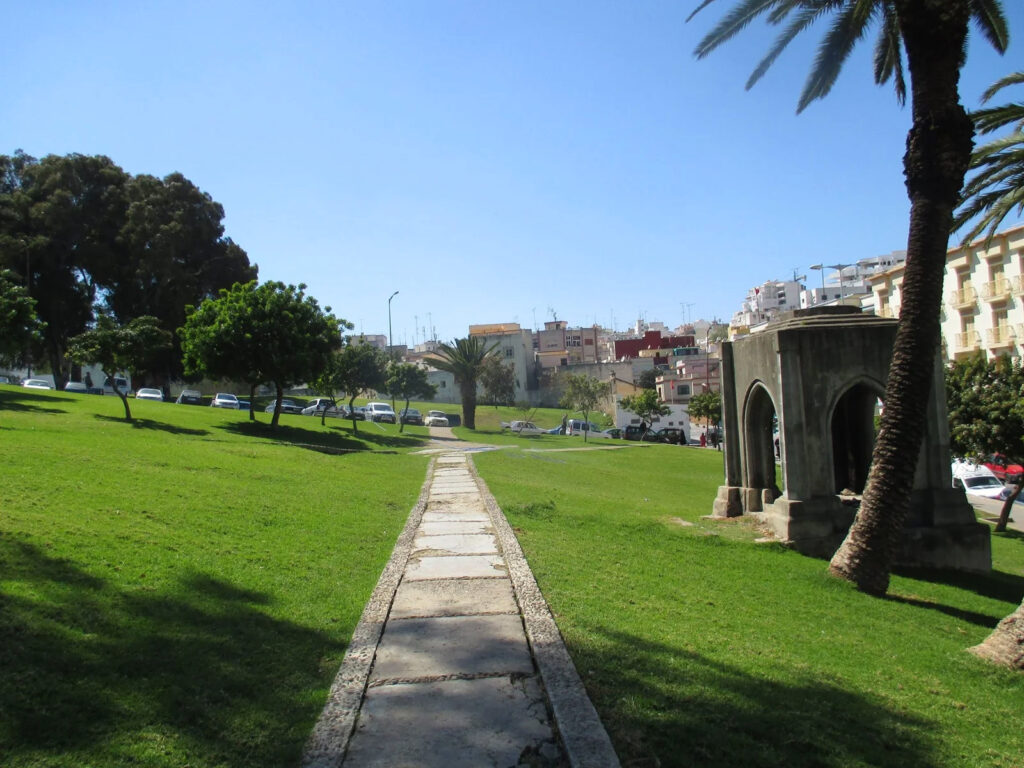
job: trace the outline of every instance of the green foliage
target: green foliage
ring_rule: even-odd
[[[967,182],[962,192],[962,203],[954,221],[954,229],[958,229],[976,216],[980,216],[977,222],[962,238],[963,243],[967,244],[987,228],[986,242],[990,242],[998,226],[1015,207],[1018,214],[1024,211],[1024,103],[1012,103],[977,111],[972,116],[978,131],[983,135],[1012,125],[1012,131],[975,149],[971,159],[971,168],[976,172]],[[989,88],[983,96],[983,102],[987,102],[1004,87],[1024,84],[1024,72],[1017,72],[1002,79]]]
[[[272,424],[279,424],[280,402],[285,387],[317,378],[325,369],[333,354],[341,345],[341,329],[351,325],[331,315],[329,306],[321,309],[316,299],[304,295],[305,285],[294,286],[272,281],[259,285],[255,281],[245,284],[236,284],[229,290],[221,290],[218,299],[209,299],[197,308],[188,307],[185,325],[179,330],[184,356],[184,370],[191,375],[238,379],[250,383],[273,382],[277,395]]]
[[[658,368],[652,368],[646,370],[641,373],[637,380],[637,384],[640,388],[648,390],[655,390],[657,377],[663,374]]]
[[[352,429],[358,432],[358,422],[355,418],[354,407],[355,399],[368,390],[383,390],[387,383],[388,358],[385,352],[367,343],[361,338],[357,341],[350,337],[341,352],[333,356],[326,371],[325,375],[330,377],[329,381],[319,384],[319,391],[323,391],[329,386],[333,392],[343,391],[348,395]]]
[[[653,418],[667,415],[671,409],[661,401],[656,390],[643,390],[637,394],[624,397],[619,402],[622,409],[633,413],[640,417],[645,427],[648,427]]]
[[[81,363],[97,364],[110,380],[116,394],[121,398],[125,412],[125,418],[130,421],[132,417],[126,394],[118,389],[115,375],[121,371],[135,371],[144,367],[171,344],[171,334],[160,327],[157,318],[146,316],[137,318],[122,326],[107,314],[100,314],[93,329],[72,338],[68,343],[68,353],[71,358]]]
[[[487,404],[497,406],[501,405],[510,406],[515,403],[515,372],[513,363],[506,364],[495,354],[485,359],[480,371],[479,379],[484,391],[484,400]]]
[[[423,368],[414,364],[404,363],[390,363],[387,372],[386,389],[393,396],[404,400],[406,410],[412,398],[430,399],[436,395],[436,386],[428,382],[427,371]],[[405,424],[399,416],[399,432],[404,431]]]
[[[586,374],[568,374],[565,378],[565,389],[559,404],[564,408],[581,412],[585,421],[589,421],[590,412],[594,410],[600,401],[608,396],[610,389],[609,384]],[[588,431],[584,431],[584,441],[586,442]]]
[[[705,419],[714,424],[719,424],[721,419],[721,398],[720,393],[709,391],[692,396],[688,404],[688,413],[691,418]]]
[[[993,453],[1003,453],[1017,461],[1024,459],[1024,369],[1020,359],[1004,355],[993,361],[987,360],[983,353],[951,364],[945,371],[946,391],[952,450],[956,456],[981,457]]]
[[[431,362],[438,369],[451,373],[459,387],[462,404],[462,425],[470,430],[475,429],[475,414],[477,398],[477,382],[487,359],[496,354],[497,343],[488,347],[484,339],[477,336],[454,340],[451,344],[441,343],[437,350],[438,357],[433,358]]]
[[[42,324],[35,312],[35,302],[28,294],[24,286],[18,284],[13,273],[8,270],[0,270],[0,363],[17,364],[24,360],[25,353],[30,344],[38,342],[41,338]]]

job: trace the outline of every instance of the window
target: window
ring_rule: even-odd
[[[504,355],[506,359],[510,359],[514,357],[514,348],[510,347],[506,347],[504,350]]]
[[[691,388],[690,384],[686,383],[679,383],[677,387],[677,393],[680,395],[691,395]]]

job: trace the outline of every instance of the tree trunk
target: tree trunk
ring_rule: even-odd
[[[249,421],[255,421],[255,395],[257,386],[254,382],[250,386],[249,411]]]
[[[1015,485],[1013,490],[1004,503],[994,530],[997,532],[1004,532],[1006,531],[1012,509],[1015,502],[1024,487],[1024,480]]]
[[[354,434],[358,434],[357,420],[355,416],[354,405],[354,401],[358,393],[351,395],[349,402],[349,408],[353,431]]]
[[[1008,666],[1016,670],[1024,670],[1024,600],[1021,605],[1011,614],[1002,620],[988,637],[980,644],[968,649],[971,653],[990,661]]]
[[[404,420],[401,413],[397,416],[399,423],[399,429],[400,435],[404,430]],[[409,402],[411,401],[407,398],[405,401],[404,413],[407,415],[408,414]]]
[[[281,402],[283,395],[283,389],[281,385],[275,382],[275,386],[276,396],[275,405],[272,417],[271,426],[275,427],[278,426],[281,406]]]
[[[463,420],[464,426],[471,430],[475,430],[476,390],[476,380],[465,382],[460,382],[460,387],[462,402]]]
[[[912,87],[913,125],[908,135],[904,166],[911,212],[900,316],[885,392],[884,409],[861,507],[847,536],[830,563],[830,572],[873,594],[886,593],[893,559],[909,507],[917,459],[925,428],[926,411],[938,345],[942,286],[952,214],[957,204],[972,150],[973,125],[959,101],[958,80],[967,31],[968,11],[966,0],[898,0],[896,5],[907,55]]]
[[[121,399],[125,412],[125,418],[128,422],[133,420],[130,410],[130,408],[126,393],[122,393],[118,387],[116,381],[115,376],[105,370],[101,369],[104,375],[111,383],[114,393]]]

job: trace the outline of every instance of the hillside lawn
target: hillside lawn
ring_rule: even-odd
[[[360,423],[357,436],[346,421],[283,414],[279,430],[234,411],[132,401],[136,424],[126,424],[117,398],[0,388],[0,766],[295,766],[356,623],[424,480],[429,458],[411,453],[425,443],[425,428]],[[755,539],[763,534],[746,521],[705,521],[722,474],[721,453],[696,448],[621,443],[623,450],[544,452],[584,443],[564,436],[513,437],[498,431],[515,411],[480,406],[475,440],[502,444],[501,451],[474,454],[474,461],[514,527],[624,766],[1024,766],[1024,678],[977,660],[963,649],[980,641],[1024,595],[1024,536],[993,536],[994,573],[988,575],[898,573],[889,599],[870,598],[827,576],[825,563]],[[533,418],[541,426],[558,423],[561,410]],[[412,404],[452,411],[455,405]]]

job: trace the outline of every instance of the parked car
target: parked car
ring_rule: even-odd
[[[10,376],[0,375],[0,384],[13,384],[15,383]]]
[[[349,405],[339,405],[340,418],[354,420],[365,420],[365,409],[361,406],[355,406],[350,412]]]
[[[160,389],[152,388],[140,388],[136,393],[135,397],[138,399],[150,400],[164,402],[163,394]]]
[[[69,381],[65,384],[64,391],[69,392],[84,393],[88,393],[88,388],[84,382],[76,381]]]
[[[21,386],[26,388],[51,390],[55,388],[44,380],[30,378],[22,381]]]
[[[644,441],[683,445],[687,445],[687,438],[684,430],[676,427],[668,427],[648,433],[644,438]]]
[[[228,393],[217,393],[212,400],[210,404],[213,407],[238,410],[239,406],[239,401],[235,394]]]
[[[343,416],[342,407],[329,398],[316,398],[300,411],[304,415],[324,415],[339,418]]]
[[[996,453],[990,456],[988,460],[982,464],[991,471],[999,480],[1007,483],[1016,484],[1020,483],[1024,474],[1024,469],[1021,465],[1012,463],[1004,454]]]
[[[589,433],[587,437],[600,438],[610,438],[611,436],[603,431],[601,427],[593,422],[589,422],[578,419],[568,419],[566,425],[566,435],[581,435],[585,432]]]
[[[990,469],[984,465],[977,465],[971,462],[958,459],[952,463],[952,483],[954,487],[963,489],[967,494],[975,495],[995,499],[1005,499],[1009,491]]]
[[[281,402],[280,412],[283,413],[302,414],[303,406],[296,404],[293,400],[287,399],[282,399]],[[275,404],[276,400],[272,400],[263,410],[267,413],[273,413],[275,409]]]
[[[437,410],[430,410],[424,420],[425,426],[444,427],[449,426],[449,421],[446,414],[444,412]]]
[[[508,429],[512,432],[519,435],[534,435],[545,434],[546,431],[536,426],[533,422],[517,420],[510,423]]]
[[[200,392],[196,390],[184,389],[179,395],[175,401],[178,404],[202,405],[202,396]]]
[[[406,424],[423,425],[423,418],[420,411],[414,408],[407,408],[400,411],[399,416],[402,423]]]
[[[365,416],[368,421],[393,423],[397,422],[396,414],[389,404],[380,402],[370,402],[365,407]]]
[[[104,394],[116,394],[114,386],[116,384],[117,390],[124,395],[130,395],[130,381],[125,377],[114,375],[113,382],[109,376],[104,379],[103,390]]]

